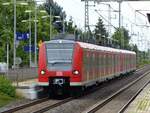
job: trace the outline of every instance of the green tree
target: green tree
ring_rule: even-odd
[[[13,4],[12,0],[4,0],[6,1],[0,0],[0,62],[6,62],[6,42],[8,42],[10,46],[10,57],[9,61],[11,66],[13,63],[13,42],[14,38],[13,34],[14,30],[13,28],[14,22],[13,24],[14,18],[14,11]],[[25,6],[17,5],[16,11],[17,25],[16,24],[17,30],[15,31],[22,33],[29,32],[29,27],[28,29],[29,24],[28,22],[26,23],[22,23],[22,20],[28,20],[29,18],[29,14],[24,12],[26,11],[24,10],[32,10],[31,16],[32,24],[32,35],[31,39],[32,41],[32,45],[34,45],[34,17],[35,1],[33,0],[23,0],[28,2],[29,5]],[[52,28],[52,24],[50,25],[49,20],[48,18],[44,20],[40,17],[47,14],[40,14],[39,11],[40,7],[38,6],[37,14],[37,18],[39,21],[37,24],[38,27],[36,28],[38,29],[37,36],[37,40],[49,40],[49,29],[51,25]],[[16,49],[16,55],[17,57],[21,57],[23,61],[22,65],[28,65],[29,63],[29,54],[26,52],[24,52],[23,47],[24,46],[29,44],[29,40],[25,40],[23,41],[19,41],[19,44]],[[11,5],[5,6],[3,4],[4,2],[9,2],[10,4]],[[54,31],[55,31],[54,27],[53,30]]]
[[[131,38],[129,35],[128,29],[127,31],[126,29],[122,27],[123,28],[117,28],[115,32],[112,37],[112,39],[117,40],[119,45],[122,49],[131,49],[129,42]]]
[[[57,23],[55,23],[58,19],[58,18],[53,17],[56,16],[60,16],[60,19],[59,20],[61,21],[65,20],[66,16],[66,13],[62,10],[64,9],[57,4],[57,3],[52,0],[46,0],[46,2],[40,7],[43,7],[48,13],[49,14],[50,14],[50,10],[51,8],[52,20],[53,18],[52,24],[53,22],[55,26],[55,28],[56,28],[58,32],[62,32],[63,28],[63,22]]]
[[[96,44],[103,45],[104,45],[105,42],[107,37],[108,37],[108,34],[104,26],[103,22],[101,18],[99,18],[94,31],[94,34],[96,38]]]

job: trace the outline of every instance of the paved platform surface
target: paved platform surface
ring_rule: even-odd
[[[28,87],[33,85],[37,85],[38,84],[38,80],[36,79],[28,79],[30,80],[26,80],[21,82],[13,82],[13,86],[20,87]]]
[[[36,79],[28,79],[30,80],[26,80],[21,82],[13,82],[13,85],[16,86],[16,94],[22,97],[33,100],[34,99],[40,98],[39,97],[39,93],[44,91],[42,90],[44,89],[41,89],[38,85],[38,80]]]
[[[123,113],[150,113],[150,84],[148,84],[143,90],[135,99],[129,106],[125,112]]]

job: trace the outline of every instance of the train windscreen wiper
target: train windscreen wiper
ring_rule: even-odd
[[[68,60],[55,60],[51,61],[48,61],[48,63],[53,64],[51,65],[62,63],[71,63],[71,59],[70,61]]]

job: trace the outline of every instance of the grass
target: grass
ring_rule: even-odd
[[[9,96],[5,94],[0,92],[0,107],[2,107],[6,105],[12,101],[15,100],[14,98]]]
[[[139,68],[142,67],[147,64],[150,64],[150,61],[148,60],[143,60],[145,59],[141,60],[137,63],[137,67]]]

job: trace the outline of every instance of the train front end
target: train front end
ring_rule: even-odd
[[[39,85],[45,87],[43,86],[48,87],[49,94],[58,95],[60,95],[68,92],[72,86],[80,85],[81,81],[81,56],[82,52],[78,44],[73,41],[65,40],[51,40],[53,41],[46,42],[41,45],[39,52],[39,60],[38,77]]]

